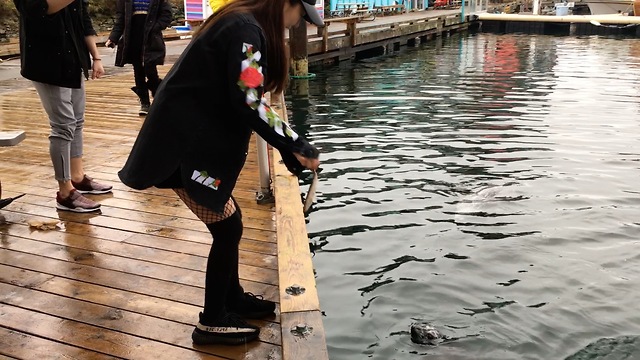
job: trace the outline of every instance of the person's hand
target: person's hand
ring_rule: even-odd
[[[105,47],[112,48],[113,48],[117,45],[109,39],[107,39],[107,41],[105,43]]]
[[[105,73],[102,63],[102,61],[97,59],[93,61],[92,72],[92,74],[91,78],[93,79],[97,79],[103,76]]]
[[[301,164],[305,167],[305,168],[316,171],[319,166],[320,162],[319,163],[319,158],[308,158],[298,153],[294,153],[295,156],[300,163]]]

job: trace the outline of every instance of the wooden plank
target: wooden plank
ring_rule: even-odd
[[[34,271],[16,268],[0,264],[0,282],[42,291],[49,293],[132,312],[152,316],[158,318],[186,324],[193,324],[197,319],[197,315],[201,307],[160,298],[102,286],[76,280],[42,274]],[[271,319],[259,320],[251,320],[251,322],[262,327],[261,339],[266,342],[277,344],[281,344],[281,337],[279,323],[281,318],[277,315]]]
[[[329,360],[326,344],[325,332],[322,321],[322,314],[318,311],[306,311],[304,312],[285,313],[281,314],[282,326],[283,359],[290,359],[295,360],[299,359],[312,360]],[[306,331],[301,331],[299,327],[306,327]]]
[[[278,254],[280,297],[280,309],[282,313],[287,312],[311,310],[319,310],[320,308],[309,247],[309,239],[307,235],[298,188],[298,181],[296,177],[288,173],[283,164],[279,164],[280,160],[279,155],[274,152],[273,157],[275,172],[274,186],[276,195],[276,222],[278,242]],[[303,294],[295,296],[288,294],[286,289],[291,286],[301,286],[306,290]]]
[[[30,335],[25,333],[0,326],[0,360],[11,359],[65,359],[67,360],[82,359],[109,360],[118,358],[85,349]]]
[[[197,220],[195,216],[172,191],[154,194],[135,192],[128,189],[120,190],[116,189],[112,194],[101,195],[91,197],[98,200],[105,206],[112,206],[116,208],[171,217],[176,217]],[[250,194],[246,191],[239,190],[233,193],[242,210],[243,218],[266,222],[273,221],[275,214],[273,205],[258,205],[254,198],[254,192],[250,193],[251,199],[246,196]],[[50,205],[57,189],[53,187],[24,184],[17,175],[9,177],[5,183],[7,188],[16,193],[25,193],[43,197],[37,201],[32,203],[40,205]],[[0,170],[9,172],[11,167],[23,168],[25,167],[8,163],[1,165]],[[97,181],[110,182],[99,177],[93,176]],[[33,174],[37,172],[29,172]]]
[[[190,242],[144,234],[139,234],[131,237],[124,241],[126,243],[146,246],[150,248],[156,248],[171,251],[181,252],[187,254],[207,254],[211,245],[209,243],[203,244]],[[240,250],[248,252],[253,252],[258,254],[273,255],[277,254],[277,247],[274,243],[258,241],[251,241],[243,238],[240,243]],[[273,258],[269,257],[267,261],[271,264],[277,263],[277,258]],[[273,264],[268,267],[271,268]]]
[[[281,313],[300,311],[320,310],[308,238],[300,198],[300,192],[297,178],[289,173],[282,161],[279,152],[272,151],[274,193],[276,198],[276,222],[278,245],[279,280],[280,290],[280,309]],[[286,288],[294,285],[304,287],[305,291],[302,295],[292,296],[287,293]],[[272,107],[286,120],[286,111],[283,107],[283,101],[281,100]]]
[[[200,306],[198,306],[129,291],[117,289],[73,279],[55,276],[51,276],[27,269],[22,269],[8,265],[0,265],[0,282],[8,283],[25,288],[31,288],[87,301],[115,307],[174,321],[187,323],[193,320]],[[26,276],[36,278],[42,276],[48,276],[48,280],[33,285],[33,280],[23,278]]]
[[[46,220],[59,219],[64,226],[64,232],[68,234],[87,236],[114,241],[121,241],[133,244],[145,244],[151,247],[156,247],[162,249],[178,248],[183,252],[189,252],[184,249],[196,247],[202,251],[197,254],[206,254],[212,242],[211,234],[204,232],[200,232],[198,237],[187,239],[182,239],[178,237],[171,237],[161,236],[154,232],[142,234],[134,233],[113,228],[93,226],[89,224],[71,221],[67,221],[65,217],[61,215],[61,219],[53,217],[38,216],[34,214],[25,213],[14,211],[15,207],[11,205],[11,212],[7,212],[7,223],[18,225],[25,226],[29,220]],[[272,255],[277,254],[275,241],[255,240],[243,236],[240,245],[240,250],[253,252],[261,254]],[[19,231],[19,227],[11,230]],[[41,234],[39,233],[32,233],[35,235]]]
[[[183,227],[181,228],[137,220],[132,220],[121,217],[100,216],[100,214],[78,214],[66,212],[57,212],[52,198],[50,206],[38,206],[19,202],[12,204],[11,211],[25,216],[40,217],[54,219],[58,219],[66,223],[66,225],[76,226],[89,225],[127,232],[130,237],[132,233],[143,234],[152,234],[165,237],[197,242],[211,243],[211,235],[207,232],[203,230],[206,229],[202,223],[197,224],[202,230],[194,230]],[[266,241],[271,242],[275,241],[275,234],[271,231],[252,228],[246,228],[243,233],[243,238],[259,241]],[[140,215],[141,218],[146,215]]]
[[[166,281],[132,274],[124,273],[109,269],[102,269],[87,265],[58,260],[53,258],[0,248],[0,264],[20,269],[33,271],[48,275],[57,276],[106,287],[183,303],[200,306],[204,297],[204,287]],[[252,282],[241,280],[241,284],[245,290],[258,294],[262,294],[264,298],[273,301],[279,298],[278,288],[272,285]],[[201,283],[204,285],[204,278]]]
[[[34,231],[26,226],[17,225],[3,231],[3,234],[38,241],[65,246],[75,249],[101,253],[182,268],[201,271],[205,268],[210,246],[203,244],[195,244],[200,251],[193,254],[184,253],[178,246],[174,251],[166,250],[155,247],[148,247],[144,241],[141,245],[103,239],[60,232],[61,231],[46,232]],[[275,255],[268,255],[240,250],[240,263],[245,265],[270,269],[277,269],[277,260]]]
[[[273,184],[276,200],[276,221],[278,244],[280,310],[282,334],[283,359],[328,360],[328,354],[322,321],[307,233],[300,198],[300,192],[297,178],[289,173],[282,161],[279,152],[272,151]],[[310,333],[303,336],[294,336],[290,330],[296,324],[306,324],[314,329]],[[284,104],[284,99],[281,94],[274,102],[273,107],[283,119],[287,120],[287,113]],[[291,286],[304,287],[304,293],[297,295],[289,294],[286,289]]]
[[[123,273],[133,274],[161,280],[194,286],[200,286],[204,281],[204,270],[194,270],[154,263],[98,252],[90,248],[74,248],[70,246],[46,243],[25,238],[20,238],[5,234],[3,238],[3,248],[28,253],[35,254],[59,260],[92,266],[98,269],[106,269],[113,270]],[[276,270],[263,269],[248,265],[240,264],[239,269],[241,279],[252,282],[277,286],[278,275]]]
[[[106,202],[110,199],[109,195],[104,195],[104,202],[97,196],[91,197],[104,204],[101,209],[102,215],[111,218],[115,222],[129,223],[128,230],[132,232],[139,232],[143,229],[146,234],[150,226],[175,228],[174,233],[185,231],[189,233],[195,230],[202,234],[201,236],[207,243],[211,243],[211,238],[204,224],[200,220],[181,217],[180,213],[173,215],[163,215],[152,212],[154,207],[147,205],[147,211],[139,211],[129,208],[110,207]],[[20,202],[13,205],[12,210],[16,212],[54,218],[59,217],[69,221],[84,223],[96,216],[86,215],[82,217],[69,214],[63,215],[55,210],[54,198],[50,196],[33,195],[34,190],[25,186],[14,186],[10,183],[5,183],[6,190],[6,194],[16,196],[23,193],[27,194]],[[273,218],[259,217],[245,217],[243,212],[243,221],[246,227],[243,234],[246,239],[260,241],[275,242],[275,237],[272,229],[276,226],[271,223]],[[188,211],[186,207],[181,209],[184,214]],[[140,224],[148,224],[140,229]],[[134,224],[138,222],[138,231]],[[144,208],[142,204],[138,204],[139,207]]]
[[[47,314],[31,311],[2,303],[0,303],[0,315],[3,320],[3,326],[10,329],[77,347],[122,358],[147,359],[157,359],[161,358],[170,359],[223,359],[223,358],[173,346],[149,339],[137,337],[74,321],[58,318]]]
[[[130,201],[133,208],[122,206],[113,206],[125,210],[134,210],[154,214],[177,216],[190,219],[196,219],[172,190],[152,189],[140,192],[125,188],[118,182],[104,181],[98,177],[94,176],[95,180],[115,184],[113,194],[98,195],[91,197],[99,201],[112,199]],[[259,221],[273,220],[274,213],[271,205],[260,205],[255,202],[255,191],[238,189],[233,193],[243,212],[243,218],[252,219]],[[10,185],[14,185],[10,188],[17,192],[30,193],[34,195],[44,196],[47,200],[51,200],[55,195],[57,188],[51,186],[53,181],[38,184],[35,180],[29,180],[21,181],[17,175],[7,177],[5,182],[8,190]],[[22,168],[29,168],[16,164],[5,164],[7,168],[11,167]],[[166,207],[173,207],[173,214],[165,212]],[[155,206],[163,206],[159,213],[154,211]],[[26,176],[34,177],[35,171]],[[40,178],[42,182],[44,175]]]
[[[36,312],[46,313],[54,317],[103,328],[115,332],[143,339],[147,339],[187,350],[193,349],[191,336],[194,326],[189,324],[180,323],[106,306],[83,301],[4,283],[0,283],[0,293],[9,295],[0,298],[1,303]],[[246,356],[233,347],[222,346],[212,347],[199,347],[199,351],[209,354],[227,358],[243,358]],[[278,347],[263,341],[253,343],[248,346],[254,356],[264,357]],[[105,352],[103,348],[97,351]],[[80,347],[89,348],[81,344]]]
[[[313,268],[304,218],[302,212],[302,204],[299,200],[299,190],[297,178],[289,173],[280,161],[280,156],[277,152],[273,152],[275,175],[274,187],[276,196],[276,202],[279,276],[281,307],[281,312],[320,310],[315,280],[313,274]],[[304,294],[294,296],[287,294],[286,288],[295,285],[305,287]]]

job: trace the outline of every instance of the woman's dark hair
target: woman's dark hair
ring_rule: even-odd
[[[282,92],[287,85],[289,64],[285,43],[284,32],[284,14],[283,10],[286,1],[293,4],[299,0],[232,0],[223,6],[214,14],[207,19],[196,33],[194,37],[212,27],[221,19],[234,14],[245,13],[251,13],[256,19],[264,31],[267,40],[268,68],[266,72],[265,85],[265,91],[269,91],[277,93]]]

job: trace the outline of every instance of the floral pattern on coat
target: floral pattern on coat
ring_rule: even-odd
[[[241,64],[241,68],[240,77],[237,84],[246,95],[246,104],[254,110],[258,111],[259,117],[264,121],[279,135],[283,137],[289,138],[295,142],[298,138],[298,134],[293,131],[286,122],[284,122],[274,110],[268,105],[263,93],[262,88],[264,85],[264,76],[259,62],[262,56],[259,50],[254,52],[254,45],[244,43],[242,50],[246,57]]]

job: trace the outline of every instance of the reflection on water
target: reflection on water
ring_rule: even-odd
[[[308,224],[331,359],[563,359],[601,338],[640,334],[639,288],[640,232],[640,46],[637,40],[480,34],[468,37],[454,37],[380,58],[315,70],[319,76],[309,83],[310,96],[290,94],[291,121],[323,151],[318,198]],[[412,344],[408,327],[415,321],[431,322],[450,340],[434,346]]]

